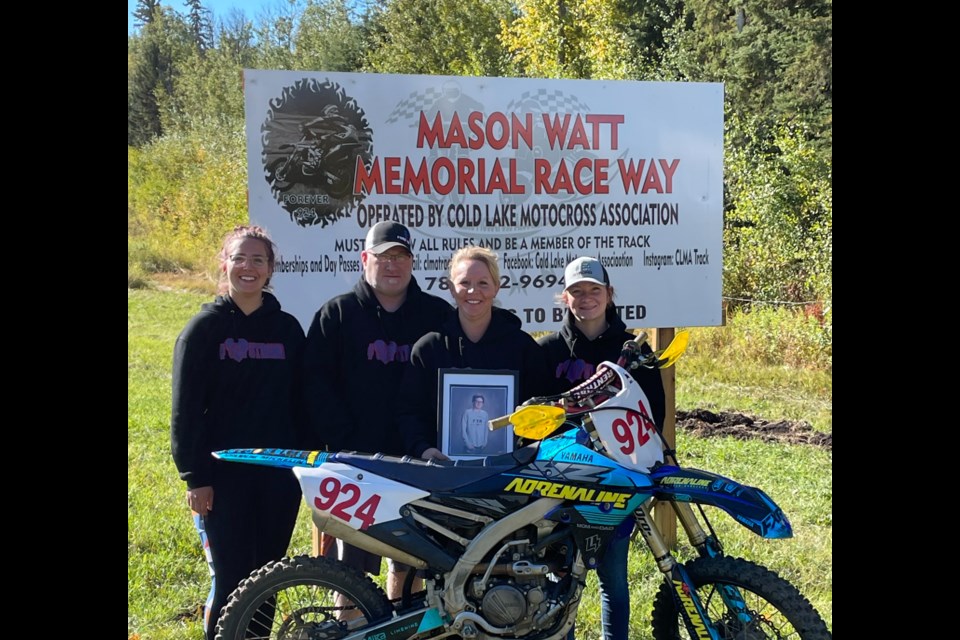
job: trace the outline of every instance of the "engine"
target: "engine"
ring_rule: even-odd
[[[570,602],[577,603],[582,585],[576,584],[569,572],[569,564],[566,560],[567,548],[564,544],[534,553],[524,541],[505,545],[506,551],[491,564],[477,567],[478,571],[467,583],[467,605],[464,613],[456,617],[462,620],[461,635],[466,638],[496,638],[500,637],[533,638],[550,637],[576,615],[576,605],[568,606]]]
[[[427,580],[427,601],[449,615],[451,630],[463,638],[471,640],[502,640],[506,638],[541,640],[561,638],[573,624],[585,580],[586,570],[567,525],[542,517],[559,502],[506,496],[494,498],[453,498],[415,501],[405,507],[423,535],[459,561],[452,569]]]

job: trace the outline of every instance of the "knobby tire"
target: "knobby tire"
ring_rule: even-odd
[[[342,601],[338,601],[335,594],[340,594],[353,603],[369,624],[388,618],[392,610],[390,602],[382,589],[367,576],[353,568],[322,557],[297,556],[270,563],[254,572],[237,587],[224,608],[217,627],[217,640],[274,640],[281,638],[312,637],[311,630],[323,629],[319,637],[334,638],[347,634],[339,628],[338,615],[343,615]]]
[[[710,618],[717,627],[722,639],[755,640],[777,639],[802,640],[831,640],[832,636],[821,616],[795,586],[775,573],[755,563],[739,558],[723,556],[714,558],[703,557],[695,559],[684,565]],[[672,585],[663,582],[656,596],[652,614],[653,637],[657,640],[686,640],[691,637],[681,618],[671,591]],[[754,618],[753,622],[745,624],[737,620],[734,613],[727,610],[717,589],[718,585],[731,585],[738,588]]]

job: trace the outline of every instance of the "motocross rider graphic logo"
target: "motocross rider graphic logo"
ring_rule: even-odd
[[[264,176],[278,202],[298,225],[307,226],[318,224],[325,226],[349,214],[349,208],[364,198],[362,193],[353,194],[354,178],[358,157],[369,167],[373,153],[372,134],[363,111],[337,83],[305,78],[283,89],[281,96],[271,100],[267,117],[261,127]]]

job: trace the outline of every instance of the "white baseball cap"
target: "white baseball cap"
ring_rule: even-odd
[[[575,259],[566,266],[564,274],[565,289],[582,282],[590,282],[605,286],[609,286],[609,278],[606,270],[596,258],[587,256]]]

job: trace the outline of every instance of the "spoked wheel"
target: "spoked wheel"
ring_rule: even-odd
[[[828,640],[832,638],[822,618],[805,597],[790,583],[768,569],[749,561],[733,557],[698,558],[684,565],[710,618],[716,626],[722,639],[751,640],[783,639],[800,640]],[[656,596],[652,615],[653,637],[657,640],[687,640],[691,637],[678,612],[671,590],[672,586],[664,582]],[[738,597],[742,598],[742,602],[734,602]]]
[[[321,557],[299,556],[270,563],[255,572],[239,585],[224,608],[217,627],[217,640],[334,640],[344,637],[350,632],[391,616],[391,605],[384,592],[368,577],[354,569]]]

